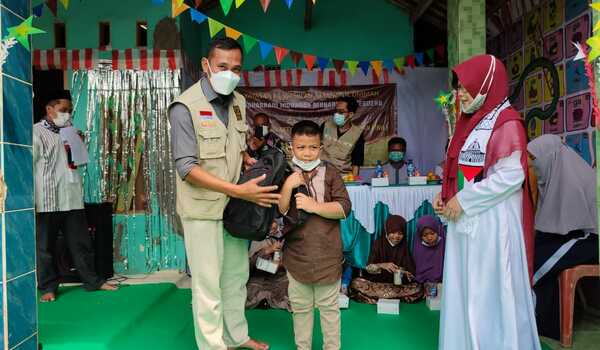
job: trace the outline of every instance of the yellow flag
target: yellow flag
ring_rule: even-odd
[[[189,9],[190,7],[184,3],[183,4],[183,0],[172,0],[172,17],[174,18],[178,16],[182,13]]]
[[[360,62],[356,61],[346,61],[347,66],[349,71],[350,71],[351,75],[353,75],[356,73],[358,64]]]
[[[230,27],[226,26],[225,25],[225,30],[226,36],[235,40],[237,40],[242,34],[242,33]]]
[[[238,8],[246,1],[244,0],[235,0],[236,9],[237,8]]]
[[[68,10],[69,4],[69,0],[60,0],[60,1],[66,10],[67,8]]]
[[[376,60],[378,61],[371,61],[371,65],[378,76],[380,76],[382,72],[383,62],[380,60]]]

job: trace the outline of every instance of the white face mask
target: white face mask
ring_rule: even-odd
[[[67,126],[71,118],[71,113],[57,112],[57,115],[53,122],[57,127],[61,128]]]
[[[209,79],[214,91],[222,95],[230,95],[237,86],[240,80],[240,76],[234,73],[230,70],[225,71],[221,71],[214,73],[207,60],[208,67],[211,74],[210,75]]]
[[[486,99],[488,93],[493,81],[493,77],[495,72],[496,66],[496,61],[494,57],[490,56],[492,60],[489,68],[481,88],[478,93],[473,99],[469,105],[464,105],[461,101],[461,111],[467,114],[471,114],[477,111],[484,103]],[[486,82],[488,82],[486,92],[482,94]],[[489,83],[488,81],[489,77]]]
[[[320,165],[321,161],[318,157],[316,160],[315,160],[308,162],[303,161],[299,159],[294,156],[292,160],[293,163],[304,171],[307,172],[314,170],[316,167]]]

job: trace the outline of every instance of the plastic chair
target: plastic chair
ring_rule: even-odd
[[[600,277],[600,265],[580,265],[567,269],[561,272],[559,277],[560,299],[560,340],[561,346],[569,348],[572,347],[573,337],[573,325],[574,303],[574,299],[576,287],[579,280],[584,277]]]

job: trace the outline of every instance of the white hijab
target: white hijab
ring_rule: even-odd
[[[535,219],[535,229],[542,232],[565,235],[574,230],[580,230],[597,232],[596,175],[594,169],[579,156],[574,150],[562,143],[560,136],[547,134],[539,137],[529,143],[527,149],[535,158],[533,164],[537,177],[539,192],[539,197]]]

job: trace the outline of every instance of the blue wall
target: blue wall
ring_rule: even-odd
[[[3,102],[0,121],[0,147],[1,167],[8,189],[5,212],[1,216],[2,242],[6,242],[2,249],[2,259],[1,304],[3,308],[3,325],[0,329],[0,349],[37,350],[37,315],[35,265],[35,223],[32,162],[32,111],[31,54],[22,46],[18,44],[10,49],[7,61],[3,67],[1,87]],[[1,15],[0,19],[3,38],[7,33],[6,28],[17,25],[30,15],[30,4],[28,0],[1,0]],[[8,329],[8,335],[3,332]]]

